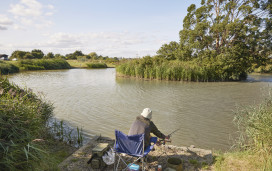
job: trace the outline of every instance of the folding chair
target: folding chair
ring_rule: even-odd
[[[124,170],[128,169],[129,165],[127,165],[126,161],[123,159],[121,155],[122,153],[131,156],[131,158],[136,157],[138,158],[132,163],[130,164],[133,164],[141,159],[142,161],[142,170],[144,170],[144,158],[154,147],[155,143],[156,145],[157,137],[152,137],[150,140],[150,142],[154,143],[154,144],[149,146],[144,149],[144,134],[140,134],[134,135],[129,136],[121,132],[122,131],[115,130],[115,135],[116,139],[115,140],[114,151],[116,155],[114,155],[119,157],[116,167],[116,161],[115,159],[114,166],[114,170],[117,170],[119,165],[120,159],[126,166],[126,168],[122,170]]]

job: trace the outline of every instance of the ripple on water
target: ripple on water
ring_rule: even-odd
[[[193,144],[198,147],[214,149],[228,149],[232,143],[230,137],[234,136],[236,129],[232,122],[234,115],[234,111],[237,105],[248,105],[260,103],[262,93],[271,85],[272,75],[250,75],[249,81],[239,82],[214,82],[208,83],[186,82],[156,81],[146,81],[133,79],[115,78],[115,69],[90,70],[86,69],[74,69],[72,70],[52,71],[30,72],[21,73],[10,76],[10,80],[21,86],[31,88],[35,92],[43,92],[48,100],[54,103],[55,108],[54,113],[56,118],[68,121],[75,127],[82,127],[85,134],[90,136],[102,134],[104,136],[109,136],[113,138],[115,128],[127,133],[135,117],[140,114],[143,108],[150,107],[153,111],[153,120],[157,126],[163,133],[167,134],[178,128],[182,128],[172,136],[174,145],[189,145]]]

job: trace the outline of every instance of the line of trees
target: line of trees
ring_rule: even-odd
[[[75,52],[64,55],[59,54],[55,54],[52,52],[45,54],[40,50],[39,49],[35,49],[31,51],[32,52],[18,50],[14,51],[10,57],[10,59],[19,59],[17,60],[26,59],[48,59],[59,58],[69,60],[82,60],[86,59],[99,60],[107,60],[111,59],[114,61],[118,61],[118,58],[116,57],[111,58],[107,56],[98,55],[96,52],[92,52],[88,54],[83,54],[82,51],[77,50]]]

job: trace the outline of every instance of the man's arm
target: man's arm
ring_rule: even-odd
[[[152,133],[156,136],[160,138],[165,139],[166,137],[164,134],[159,131],[155,124],[151,121],[150,120],[150,125],[151,133]]]

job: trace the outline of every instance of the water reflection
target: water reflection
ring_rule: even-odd
[[[36,92],[43,92],[46,98],[55,104],[55,116],[59,119],[63,119],[70,122],[72,125],[82,127],[89,136],[100,135],[114,137],[114,129],[119,129],[126,133],[128,132],[130,125],[138,114],[140,114],[143,108],[150,107],[153,111],[153,120],[161,131],[167,134],[178,128],[182,129],[173,135],[173,144],[178,145],[189,145],[193,144],[198,147],[207,148],[223,149],[228,149],[231,143],[229,139],[232,134],[236,129],[232,122],[236,105],[247,105],[259,103],[261,99],[261,94],[271,85],[272,75],[251,75],[247,81],[241,82],[218,82],[204,83],[190,82],[156,81],[149,81],[115,77],[115,69],[90,70],[86,69],[72,69],[74,70],[31,72],[21,73],[11,76],[10,80],[22,86],[26,86],[32,89]]]

